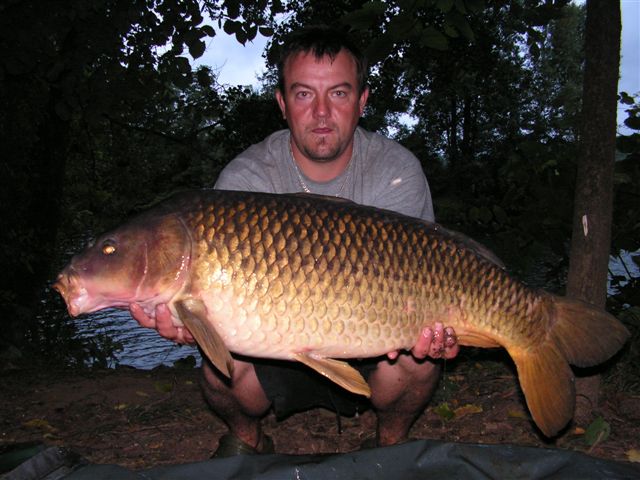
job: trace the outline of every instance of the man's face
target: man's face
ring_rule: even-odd
[[[289,125],[293,139],[293,148],[309,159],[318,162],[329,162],[346,156],[351,157],[353,142],[353,134],[366,103],[368,95],[368,88],[362,92],[358,91],[356,62],[346,50],[341,50],[333,61],[328,55],[319,59],[312,53],[300,53],[293,56],[284,64],[284,91],[276,90],[276,97],[281,110]]]

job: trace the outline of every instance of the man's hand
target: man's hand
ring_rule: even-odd
[[[130,304],[129,309],[132,316],[140,325],[144,327],[156,329],[161,336],[180,344],[193,344],[195,341],[190,331],[185,327],[176,327],[173,322],[171,312],[166,304],[160,304],[156,306],[155,312],[155,316],[149,316],[139,304]]]
[[[423,359],[429,357],[437,359],[440,358],[450,359],[455,357],[458,353],[460,348],[457,342],[457,338],[452,327],[444,327],[442,323],[436,322],[434,327],[425,327],[422,331],[415,345],[411,350],[412,355],[418,359]],[[388,358],[392,360],[396,359],[399,354],[398,350],[387,354]]]

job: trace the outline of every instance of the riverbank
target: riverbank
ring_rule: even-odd
[[[76,372],[62,371],[51,372],[22,370],[0,373],[2,392],[0,399],[0,447],[21,442],[37,442],[68,447],[94,463],[116,464],[135,469],[159,465],[187,463],[207,459],[215,449],[218,437],[226,431],[224,424],[210,411],[200,392],[197,369],[162,368],[151,370],[124,368]],[[569,449],[612,460],[627,461],[640,452],[640,396],[625,392],[611,385],[604,386],[602,406],[593,414],[603,418],[611,432],[601,431],[600,440],[593,444],[587,425],[571,425],[564,435],[551,444],[539,436],[530,420],[510,362],[502,357],[491,359],[471,357],[447,364],[445,375],[434,401],[418,420],[411,432],[412,437],[471,443],[508,444]],[[272,414],[264,420],[265,432],[273,437],[278,453],[300,454],[348,452],[358,449],[362,442],[374,435],[375,417],[370,410],[354,418],[340,417],[341,434],[335,414],[316,408],[278,422]]]

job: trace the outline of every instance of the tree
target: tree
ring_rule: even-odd
[[[585,35],[585,65],[579,163],[576,180],[572,236],[567,294],[604,308],[607,294],[607,276],[610,250],[613,200],[613,179],[616,143],[616,123],[617,91],[620,57],[621,14],[619,0],[588,0]],[[576,414],[578,418],[584,418],[591,414],[593,407],[597,405],[600,380],[598,374],[577,379],[578,400]]]
[[[102,132],[131,113],[144,111],[151,97],[160,97],[168,90],[190,86],[192,71],[186,51],[196,59],[206,50],[204,39],[215,35],[214,27],[203,23],[202,8],[242,42],[255,36],[259,28],[266,34],[271,21],[265,10],[278,11],[279,2],[239,0],[208,0],[201,3],[196,0],[144,0],[133,2],[110,0],[53,0],[45,4],[34,0],[5,0],[0,5],[0,134],[3,140],[0,145],[3,175],[0,179],[0,213],[4,226],[0,233],[0,263],[6,273],[0,281],[0,315],[9,334],[0,340],[0,349],[5,342],[19,344],[28,326],[33,324],[42,284],[49,278],[64,194],[64,182],[68,156],[84,151],[83,144],[97,132]],[[89,167],[97,158],[87,158]]]

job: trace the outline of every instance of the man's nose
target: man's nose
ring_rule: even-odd
[[[324,118],[330,116],[330,105],[327,97],[321,95],[316,97],[316,100],[314,106],[314,115],[319,118]]]

